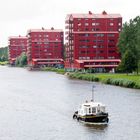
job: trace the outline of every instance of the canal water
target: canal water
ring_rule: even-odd
[[[36,71],[32,72],[22,68],[13,68],[4,66],[0,66],[0,140],[133,140],[140,140],[140,90],[137,90],[106,85],[103,84],[77,80],[72,80],[65,76],[61,75],[51,72],[38,72]],[[78,106],[86,100],[91,100],[91,92],[93,83],[95,86],[95,93],[94,95],[95,101],[99,101],[106,104],[109,115],[110,121],[108,125],[101,126],[97,125],[96,126],[86,125],[77,121],[72,119],[73,112],[78,108]]]

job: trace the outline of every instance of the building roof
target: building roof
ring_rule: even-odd
[[[31,32],[63,32],[63,30],[62,29],[58,29],[50,28],[52,29],[47,29],[41,28],[43,29],[30,29],[29,28],[28,33]]]
[[[76,13],[68,14],[66,19],[70,17],[70,16],[74,18],[121,18],[123,17],[119,14],[118,13],[114,14],[109,14],[104,11],[100,14],[96,14],[92,13],[89,11],[90,12],[86,14]]]

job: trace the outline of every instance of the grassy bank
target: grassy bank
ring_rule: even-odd
[[[0,65],[7,65],[8,63],[8,61],[3,61],[5,62],[0,62]]]
[[[63,69],[54,68],[50,67],[44,67],[46,68],[41,68],[41,70],[46,71],[50,71],[55,72],[61,74],[65,74],[65,70]]]
[[[134,75],[118,74],[89,74],[85,73],[87,74],[81,73],[70,73],[69,76],[71,78],[79,79],[84,80],[93,81],[97,81],[95,82],[99,81],[103,83],[108,84],[119,86],[125,87],[132,88],[140,89],[140,75]]]

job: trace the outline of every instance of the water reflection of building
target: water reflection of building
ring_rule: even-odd
[[[50,28],[52,29],[47,29],[41,28],[43,29],[34,29],[28,30],[28,65],[36,67],[45,66],[52,66],[61,67],[63,64],[63,31],[58,29]]]
[[[65,68],[68,69],[93,69],[97,71],[112,71],[117,67],[120,62],[120,56],[118,52],[117,43],[119,35],[120,30],[121,32],[122,24],[122,18],[120,14],[108,14],[104,11],[100,14],[95,14],[89,11],[89,13],[87,14],[71,14],[67,15],[65,23],[66,23],[66,33],[65,31],[67,43],[66,44],[66,55]]]
[[[9,37],[8,54],[9,58],[9,63],[12,65],[16,64],[15,63],[16,58],[21,55],[22,52],[25,52],[26,54],[27,50],[27,39],[28,41],[27,37],[23,36],[13,36]]]

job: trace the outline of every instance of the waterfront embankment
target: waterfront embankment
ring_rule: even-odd
[[[71,78],[85,80],[92,81],[101,82],[107,84],[119,86],[130,88],[140,89],[140,75],[136,75],[130,74],[131,75],[121,74],[97,74],[81,73],[69,73],[69,77]]]
[[[46,68],[42,68],[41,70],[46,71],[51,71],[61,74],[65,74],[66,72],[66,74],[69,78],[76,79],[85,80],[90,81],[101,82],[105,84],[115,85],[118,86],[125,87],[129,88],[140,89],[140,75],[130,74],[126,75],[128,74],[124,74],[108,73],[90,73],[74,72],[67,72],[63,69],[52,68],[50,67],[44,67]]]
[[[55,72],[61,74],[65,74],[66,73],[65,69],[61,69],[50,67],[45,67],[40,69],[43,71],[50,71]]]

